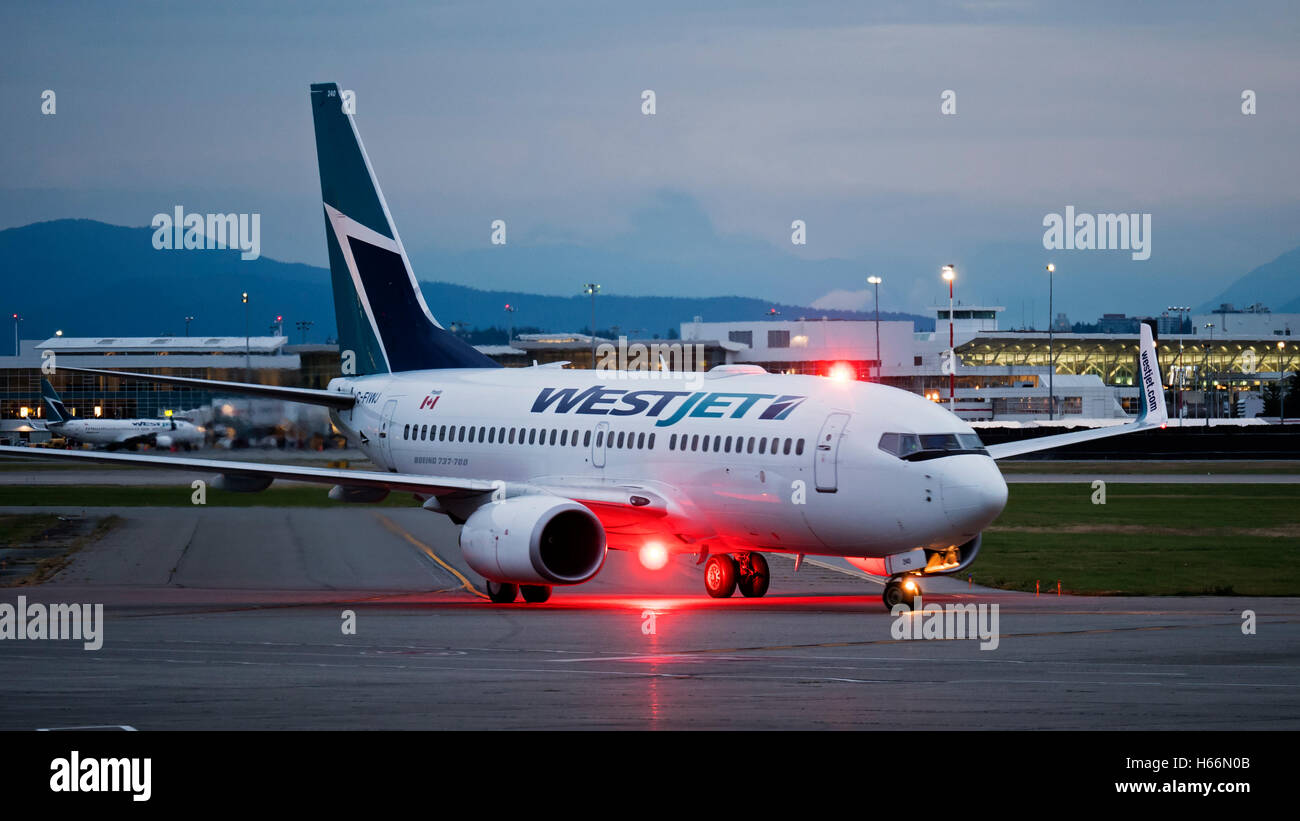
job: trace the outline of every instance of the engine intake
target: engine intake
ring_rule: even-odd
[[[476,572],[492,581],[525,584],[578,584],[592,578],[603,564],[606,552],[606,534],[598,518],[582,505],[571,500],[541,495],[525,495],[481,506],[469,516],[460,533],[461,549],[468,564]]]

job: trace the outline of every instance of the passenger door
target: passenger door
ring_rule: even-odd
[[[391,399],[386,402],[382,412],[379,430],[380,448],[389,470],[395,470],[392,448],[393,435],[395,430],[393,422],[393,417],[398,403],[398,399]]]
[[[816,490],[820,492],[837,492],[837,456],[840,440],[849,417],[848,413],[831,413],[821,428],[814,450],[814,473]]]

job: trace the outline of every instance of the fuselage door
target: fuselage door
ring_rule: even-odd
[[[605,467],[605,461],[607,444],[607,440],[610,434],[608,422],[600,422],[597,426],[595,434],[592,441],[592,453],[591,455],[593,467],[601,468]]]
[[[849,417],[848,413],[831,413],[822,427],[813,450],[815,485],[818,492],[835,492],[837,488],[837,456],[841,437]]]
[[[390,399],[385,404],[382,412],[378,435],[380,439],[380,448],[387,465],[390,469],[395,467],[393,459],[392,446],[394,428],[393,423],[393,417],[398,403],[398,399]]]

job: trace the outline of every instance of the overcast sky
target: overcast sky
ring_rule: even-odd
[[[1057,308],[1089,320],[1103,309],[1136,311],[1204,300],[1249,269],[1299,245],[1300,15],[1290,3],[1008,2],[799,3],[634,3],[237,3],[31,4],[6,11],[0,53],[1,228],[68,216],[139,226],[178,203],[191,211],[261,212],[263,255],[294,261],[326,263],[307,85],[329,79],[357,92],[357,122],[405,243],[419,262],[423,249],[489,250],[489,223],[507,219],[511,247],[563,243],[631,254],[655,240],[684,259],[709,257],[738,243],[762,243],[774,258],[845,259],[848,273],[759,284],[761,298],[805,302],[835,291],[861,292],[867,272],[887,277],[890,309],[921,309],[940,294],[939,265],[957,261],[966,298],[1006,303],[1014,314],[1051,256],[1061,265]],[[1141,263],[1122,253],[1043,251],[1043,216],[1069,205],[1088,212],[1141,212],[1153,215],[1152,257]],[[692,226],[637,222],[665,197],[691,203]],[[554,269],[521,273],[520,288],[571,294],[572,278]],[[682,283],[642,276],[617,285],[623,293],[673,293]],[[702,294],[745,292],[734,276],[695,285]],[[475,284],[472,272],[418,271],[421,275]],[[794,218],[808,224],[807,246],[789,243]],[[641,115],[641,90],[657,92],[657,114]],[[57,115],[39,113],[44,89],[57,92]],[[1256,91],[1258,114],[1241,114],[1244,89]],[[956,92],[956,115],[939,112],[944,89]]]

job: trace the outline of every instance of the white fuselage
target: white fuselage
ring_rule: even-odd
[[[947,410],[914,394],[881,385],[816,377],[719,371],[703,374],[629,373],[537,367],[424,371],[335,379],[330,388],[355,394],[355,409],[335,414],[335,422],[381,467],[402,473],[518,482],[560,490],[566,486],[641,488],[669,501],[666,517],[602,514],[611,547],[633,550],[652,538],[677,551],[709,539],[732,550],[758,549],[812,554],[879,557],[919,547],[943,548],[966,543],[998,516],[1006,501],[1006,485],[993,459],[981,453],[961,453],[908,462],[878,447],[883,433],[972,434],[972,428]]]
[[[158,419],[73,419],[62,423],[48,423],[47,427],[51,432],[82,443],[105,445],[116,445],[148,440],[160,447],[169,447],[175,445],[202,445],[204,438],[203,431],[192,423],[180,420]]]

